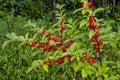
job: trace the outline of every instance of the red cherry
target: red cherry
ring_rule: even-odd
[[[66,22],[64,21],[66,20],[63,16],[62,21],[62,22]]]
[[[97,41],[96,40],[94,36],[91,38],[92,43],[93,42]]]
[[[46,44],[49,44],[50,43],[49,39],[47,42],[46,40]]]
[[[95,35],[96,40],[99,36],[99,34],[98,30],[95,34]]]
[[[72,44],[73,43],[68,43],[69,48]]]
[[[41,52],[42,56],[45,52],[43,51]]]
[[[47,62],[47,65],[50,66],[50,62]]]
[[[88,60],[86,61],[91,62],[91,59],[89,58],[86,59]]]
[[[96,44],[94,44],[94,48],[97,49],[99,49],[99,46]]]
[[[50,48],[55,50],[56,48],[56,46],[55,45],[51,45]]]
[[[64,41],[64,39],[61,38],[60,41],[62,44]]]
[[[43,33],[40,33],[40,36],[43,36]]]
[[[56,64],[57,62],[57,60],[53,60],[53,63]]]
[[[51,36],[51,34],[49,33],[45,35],[47,36],[45,37],[50,38]]]
[[[39,42],[38,47],[39,48],[42,46]]]
[[[33,44],[32,42],[30,46],[35,47],[36,45],[37,44],[33,42]]]
[[[47,64],[48,63],[45,59],[43,63],[43,64]]]
[[[87,56],[86,52],[82,53],[82,55],[83,57]]]
[[[42,30],[42,33],[45,34],[46,30]]]
[[[81,5],[84,6],[84,2],[80,2]]]
[[[96,63],[96,59],[93,59],[92,62],[95,63]]]
[[[90,22],[90,25],[93,29],[94,27],[94,22]]]
[[[42,43],[41,47],[42,46],[43,49],[46,45],[45,43]]]
[[[92,2],[88,2],[89,9],[90,8],[92,8]]]
[[[93,23],[94,20],[94,16],[90,16],[89,21],[91,23]]]
[[[103,43],[100,39],[97,44],[98,44],[100,47]]]
[[[69,56],[68,59],[68,61],[71,61],[71,56]]]
[[[71,39],[70,41],[69,39],[69,43],[73,43],[75,41]]]
[[[66,28],[62,25],[61,24],[61,29],[64,30]]]
[[[56,61],[60,64],[62,61],[63,60],[59,59]]]
[[[62,49],[63,52],[66,52],[66,46],[63,46]]]
[[[95,25],[94,27],[95,29],[99,29],[99,25]]]
[[[96,53],[100,52],[99,51],[99,49],[96,49]]]
[[[62,29],[60,30],[61,34],[64,30]]]

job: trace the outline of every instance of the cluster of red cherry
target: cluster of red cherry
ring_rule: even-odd
[[[66,48],[67,48],[65,44],[64,38],[62,36],[63,31],[64,33],[65,27],[63,25],[64,21],[65,23],[65,18],[62,18],[60,25],[60,33],[62,34],[53,34],[53,35],[49,33],[45,30],[42,30],[42,32],[40,32],[40,37],[46,36],[45,37],[48,39],[44,42],[40,42],[42,43],[38,42],[35,38],[29,45],[31,47],[37,47],[38,49],[41,48],[44,50],[40,53],[43,54],[44,54],[48,52],[55,51],[59,48],[62,48],[60,49],[64,52],[66,52]],[[71,56],[69,55],[67,55],[63,57],[58,59],[59,60],[53,60],[53,62],[54,64],[59,63],[60,64],[64,59],[65,58],[67,57],[69,62],[71,60]],[[68,43],[67,44],[68,47],[70,47],[74,41],[75,40],[70,39]],[[50,62],[45,60],[43,63],[44,64],[48,65],[49,67],[50,63]],[[50,42],[53,41],[56,43],[51,45]]]
[[[91,40],[92,42],[96,42],[96,44],[94,44],[94,48],[98,54],[99,50],[99,47],[103,44],[102,40],[98,40],[99,34],[99,25],[95,25],[94,22],[94,16],[90,16],[89,21],[90,23],[89,28],[90,30],[94,30],[96,33],[92,36]],[[97,31],[96,32],[96,30],[97,30]]]

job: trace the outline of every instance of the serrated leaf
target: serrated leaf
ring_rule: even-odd
[[[48,65],[43,65],[43,69],[48,72],[48,67],[49,69]]]
[[[81,73],[83,78],[87,77],[87,74],[85,69],[82,69]]]

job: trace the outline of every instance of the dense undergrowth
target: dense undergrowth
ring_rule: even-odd
[[[88,12],[86,11],[81,13],[80,9],[76,10],[73,15],[73,10],[63,11],[63,13],[61,13],[64,8],[59,6],[58,5],[55,12],[56,14],[56,20],[54,20],[54,19],[51,12],[49,14],[47,13],[43,16],[38,19],[29,17],[29,15],[35,14],[28,11],[28,13],[23,16],[19,15],[14,15],[14,11],[12,11],[1,16],[0,21],[0,75],[0,80],[15,80],[13,79],[22,80],[75,80],[119,80],[120,78],[120,29],[119,16],[120,18],[119,12],[113,13],[112,15],[106,12],[106,14],[103,16],[100,14],[103,13],[107,10],[105,8],[104,12],[99,13],[101,12],[96,13],[94,23],[100,25],[100,28],[96,30],[95,31],[99,30],[100,34],[99,39],[103,41],[102,46],[100,46],[102,65],[100,65],[99,55],[97,54],[100,54],[96,52],[96,47],[95,49],[93,48],[94,42],[91,41],[92,35],[94,35],[94,30],[89,28],[89,17],[93,15],[92,12],[92,9],[89,9],[88,6],[82,6],[87,9],[88,9]],[[59,34],[64,39],[62,47],[62,51],[60,46],[57,51],[52,50],[49,55],[49,52],[45,52],[45,54],[41,56],[41,52],[45,49],[40,49],[36,48],[39,46],[33,47],[27,45],[30,44],[35,41],[32,40],[37,39],[37,42],[42,42],[42,43],[46,41],[48,37],[46,38],[47,33],[50,33],[53,38],[55,34]],[[66,56],[66,54],[70,56],[71,57],[67,57],[61,62],[51,62],[55,59],[60,61],[59,59],[64,56]],[[46,32],[43,37],[39,35],[45,28]],[[74,40],[73,44],[68,45],[70,39]],[[58,45],[52,40],[51,40],[50,45]],[[48,64],[46,67],[45,61],[50,61],[50,67]],[[65,22],[61,23],[61,19],[65,18]],[[65,27],[65,31],[63,27],[62,28],[63,31],[60,30],[62,25]],[[85,5],[87,5],[87,0],[85,0]],[[36,43],[37,46],[40,43]],[[67,47],[63,49],[63,46]],[[90,57],[91,61],[88,61]],[[37,14],[35,16],[39,17]],[[55,53],[57,55],[52,55]],[[94,59],[97,61],[92,61]],[[90,10],[91,12],[89,15]],[[118,9],[120,8],[115,8]],[[24,9],[23,12],[24,14]],[[34,11],[35,12],[38,10]],[[117,17],[112,17],[115,16]],[[40,65],[39,63],[40,60]]]

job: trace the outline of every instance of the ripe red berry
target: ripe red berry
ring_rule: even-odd
[[[98,30],[95,34],[95,35],[96,40],[99,36],[99,34]]]
[[[62,25],[61,24],[61,29],[64,30],[66,28]]]
[[[95,29],[99,29],[99,25],[95,25],[94,27]]]
[[[63,16],[62,21],[62,22],[66,22],[64,21],[66,20]]]
[[[84,6],[84,2],[80,2],[81,5]]]
[[[86,52],[82,53],[82,55],[83,57],[87,56]]]
[[[70,41],[69,39],[69,43],[73,43],[75,41],[71,39]]]
[[[92,62],[95,63],[96,63],[96,59],[93,59]]]
[[[48,32],[46,35],[47,38],[50,38],[51,36],[50,32],[49,34]]]
[[[103,43],[100,39],[97,44],[98,44],[100,47]]]
[[[91,62],[91,59],[89,58],[86,59],[88,60],[86,61]]]
[[[92,43],[93,42],[97,41],[96,40],[94,36],[91,38]]]
[[[47,65],[50,66],[50,62],[47,62]]]
[[[62,61],[63,60],[59,59],[56,61],[60,64]]]
[[[42,43],[41,47],[43,48],[47,45],[45,43]]]
[[[72,56],[68,57],[68,61],[71,61],[71,57]]]
[[[62,44],[64,41],[64,39],[61,38],[60,41]]]
[[[40,33],[40,36],[43,36],[43,33]]]
[[[89,9],[90,8],[92,8],[92,2],[88,2]]]
[[[94,48],[97,49],[99,49],[99,45],[95,44],[94,43]]]
[[[68,43],[69,48],[72,44],[73,43]]]
[[[90,16],[89,21],[91,23],[93,23],[94,20],[94,16]]]
[[[63,52],[66,52],[66,46],[63,46],[62,49]]]
[[[41,53],[42,55],[46,53],[44,52],[43,50]]]
[[[49,44],[50,43],[49,39],[47,42],[46,40],[46,44]]]
[[[56,48],[56,46],[55,45],[51,45],[50,48],[55,50]]]
[[[53,63],[56,64],[57,62],[57,60],[53,60]]]
[[[37,47],[39,48],[43,46],[39,43]]]
[[[43,63],[43,64],[47,64],[48,63],[45,59]]]
[[[37,46],[36,45],[36,43],[32,42],[30,46],[33,47]]]

